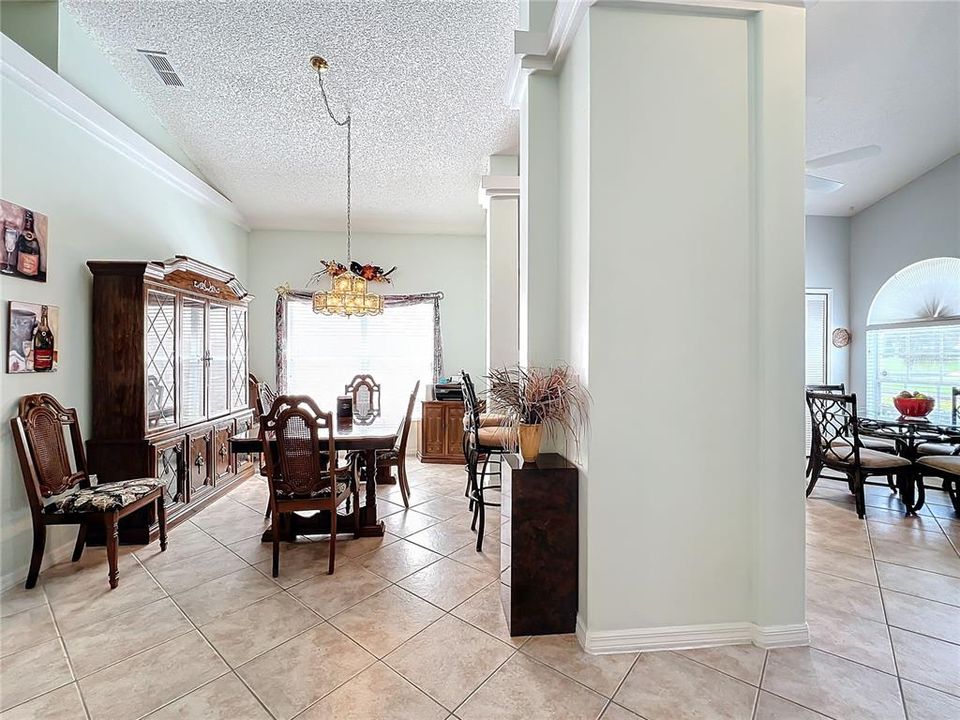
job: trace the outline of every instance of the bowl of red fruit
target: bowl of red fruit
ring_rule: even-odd
[[[935,399],[919,392],[911,393],[905,390],[893,397],[893,402],[895,407],[903,417],[926,417],[933,409],[935,405]]]

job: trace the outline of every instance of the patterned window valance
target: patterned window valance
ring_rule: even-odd
[[[384,295],[385,316],[389,308],[425,304],[433,304],[433,330],[434,334],[433,353],[433,382],[437,383],[443,375],[443,349],[440,313],[440,302],[444,297],[442,292],[399,295]],[[286,370],[286,349],[288,345],[286,334],[286,316],[288,304],[293,303],[312,304],[312,292],[304,290],[284,290],[278,293],[276,304],[277,370],[277,382],[280,392],[286,392],[287,385]],[[360,322],[361,318],[349,318],[350,322]]]
[[[945,322],[960,321],[960,258],[943,257],[921,261],[903,268],[888,279],[876,294],[869,311],[867,321],[868,327],[929,322]]]

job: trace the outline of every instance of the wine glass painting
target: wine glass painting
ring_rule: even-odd
[[[0,244],[0,272],[1,276],[14,277],[46,283],[47,271],[47,263],[48,219],[46,215],[5,200],[0,200],[0,230],[2,237]]]
[[[53,372],[57,370],[59,362],[59,310],[58,306],[9,301],[8,336],[8,354],[7,373]]]

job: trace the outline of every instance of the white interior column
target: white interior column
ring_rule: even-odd
[[[482,177],[479,194],[481,204],[486,208],[487,297],[486,320],[486,370],[517,364],[519,360],[519,168],[517,155],[494,155],[489,158],[489,174]]]
[[[592,396],[591,431],[578,458],[581,468],[581,589],[578,635],[588,651],[609,652],[752,642],[766,647],[805,643],[804,598],[803,298],[804,12],[800,7],[748,2],[628,2],[601,5],[585,1],[558,4],[540,54],[522,57],[527,79],[521,101],[521,338],[532,361],[569,361],[585,378]],[[520,33],[518,48],[536,46],[537,36]]]

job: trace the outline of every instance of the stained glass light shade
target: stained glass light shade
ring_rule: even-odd
[[[899,271],[887,280],[876,295],[868,313],[867,323],[869,327],[904,323],[927,322],[943,322],[960,319],[960,258],[943,257],[926,260],[910,265]]]
[[[367,292],[367,280],[348,272],[331,279],[331,290],[319,292],[313,294],[313,308],[314,312],[326,315],[355,316],[372,316],[381,314],[383,310],[383,296]]]

